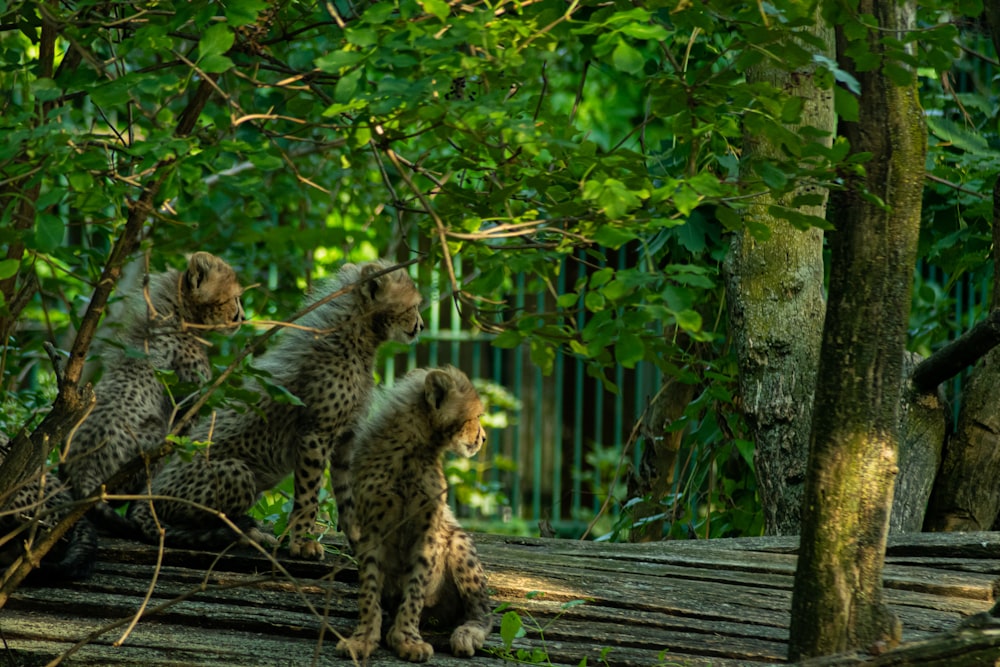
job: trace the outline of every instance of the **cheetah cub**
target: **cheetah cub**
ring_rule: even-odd
[[[298,320],[297,327],[284,330],[275,344],[256,363],[302,402],[298,405],[274,400],[264,392],[251,410],[223,409],[213,424],[201,424],[192,435],[197,440],[213,439],[209,448],[191,461],[172,460],[153,480],[153,493],[185,499],[223,512],[256,542],[274,543],[256,527],[246,514],[261,492],[272,488],[294,471],[294,505],[289,519],[291,556],[318,559],[325,557],[321,544],[311,538],[318,510],[318,498],[328,460],[342,528],[349,523],[347,444],[357,419],[365,413],[374,384],[374,364],[378,346],[390,340],[412,344],[424,326],[419,311],[421,295],[405,270],[386,271],[393,264],[381,260],[360,265],[344,264],[333,282],[316,295],[316,299],[346,290]],[[156,501],[154,518],[149,502],[133,503],[129,515],[141,526],[145,539],[155,541],[161,524],[168,544],[197,548],[219,548],[234,542],[233,532],[188,503]]]
[[[352,544],[359,566],[359,623],[353,635],[338,642],[337,653],[359,660],[369,657],[380,640],[383,602],[396,617],[386,637],[388,645],[402,658],[416,662],[427,661],[433,654],[433,647],[422,639],[419,629],[422,615],[456,627],[449,639],[454,656],[472,656],[492,629],[491,606],[486,586],[486,578],[471,537],[461,529],[446,502],[447,486],[441,458],[446,450],[471,458],[486,440],[480,421],[484,408],[471,382],[458,368],[415,369],[388,391],[368,422],[357,434],[351,463],[351,474],[359,539]]]
[[[76,498],[85,498],[140,453],[160,447],[171,426],[173,406],[156,374],[157,370],[172,370],[181,382],[203,386],[211,377],[212,371],[208,351],[209,344],[204,338],[207,328],[219,327],[232,334],[245,317],[240,298],[243,290],[232,268],[221,258],[206,252],[197,252],[190,256],[186,270],[171,269],[149,277],[148,301],[143,293],[129,295],[126,301],[126,322],[120,337],[123,349],[115,353],[105,364],[104,374],[95,388],[96,406],[67,445],[60,471]],[[99,526],[117,532],[134,533],[134,529],[106,503],[100,502],[89,513]],[[121,485],[106,490],[111,493],[139,493],[146,487],[146,475],[144,470]],[[173,396],[178,402],[186,397]]]
[[[36,540],[62,520],[72,508],[74,499],[63,483],[44,466],[33,474],[26,477],[13,487],[0,493],[0,543],[0,568],[9,566],[25,553],[28,541],[33,531]],[[47,584],[85,579],[92,572],[98,548],[97,534],[93,525],[85,518],[81,518],[62,537],[31,572],[25,582],[29,584]],[[9,444],[8,437],[0,432],[0,464],[7,458]]]

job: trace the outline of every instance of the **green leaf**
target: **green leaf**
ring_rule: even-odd
[[[740,228],[743,223],[741,215],[733,209],[726,206],[720,206],[715,208],[715,214],[720,223],[729,231],[734,231]]]
[[[669,37],[670,33],[662,26],[657,24],[641,23],[630,23],[619,27],[620,32],[636,39],[642,40],[663,41]]]
[[[641,338],[637,335],[630,332],[624,331],[619,335],[614,347],[616,361],[626,368],[634,368],[637,363],[643,360],[645,353],[645,348]]]
[[[584,304],[587,309],[592,312],[596,312],[601,310],[605,307],[606,301],[604,295],[598,292],[590,291],[592,292],[587,292],[584,298]]]
[[[781,190],[785,188],[788,182],[788,179],[785,173],[775,165],[769,162],[761,162],[756,165],[756,170],[766,185],[770,188],[776,190]]]
[[[234,34],[230,26],[225,23],[215,23],[207,28],[199,41],[199,61],[210,56],[223,54],[230,49],[234,41]]]
[[[625,280],[617,279],[611,281],[601,289],[602,294],[610,301],[615,302],[631,294],[633,290]]]
[[[641,52],[634,48],[624,40],[620,40],[612,54],[612,62],[615,68],[621,71],[633,74],[640,72],[643,68],[645,63],[645,59]]]
[[[227,71],[233,67],[234,63],[229,57],[222,55],[209,55],[199,60],[198,65],[203,72],[210,73],[221,73]]]
[[[674,194],[673,199],[675,205],[680,213],[687,218],[701,201],[700,195],[692,188],[685,183],[682,183]]]
[[[226,4],[225,15],[228,23],[233,27],[237,27],[249,24],[255,22],[259,13],[267,7],[267,2],[263,0],[228,0]]]
[[[532,362],[541,372],[545,376],[551,375],[555,361],[556,351],[553,345],[543,340],[533,338],[530,342],[530,358]]]
[[[814,54],[812,59],[816,62],[821,64],[833,73],[836,81],[845,85],[850,91],[856,95],[860,95],[860,84],[856,78],[848,72],[841,69],[836,61],[820,54]]]
[[[505,613],[502,618],[500,626],[500,636],[506,648],[510,650],[514,640],[525,635],[522,619],[518,613],[512,610]]]
[[[334,101],[342,103],[348,103],[353,101],[358,89],[364,69],[363,67],[359,67],[339,79],[334,89]]]
[[[741,456],[750,468],[752,471],[754,468],[754,443],[751,441],[737,439],[734,441]]]
[[[126,76],[99,86],[95,87],[90,90],[90,97],[94,103],[100,107],[107,108],[122,105],[129,101],[130,97],[130,93]]]
[[[592,289],[598,288],[604,285],[613,278],[615,271],[612,267],[604,267],[590,275],[589,284]]]
[[[5,259],[0,261],[0,280],[7,279],[17,274],[20,262],[15,259]]]
[[[887,60],[884,65],[883,70],[884,74],[897,86],[902,87],[907,87],[913,85],[915,80],[915,73],[910,67],[894,61]]]
[[[52,78],[39,78],[32,82],[31,87],[32,93],[37,100],[44,101],[50,101],[59,98],[62,94],[62,90]]]
[[[45,254],[51,254],[61,246],[64,237],[65,223],[61,217],[49,214],[41,213],[36,218],[35,235],[34,240],[36,249]]]
[[[683,310],[675,313],[675,319],[678,325],[683,329],[692,332],[699,332],[702,327],[702,317],[697,311],[691,310]]]
[[[570,308],[576,305],[579,297],[576,293],[568,293],[560,295],[557,299],[557,305],[561,308]]]
[[[365,10],[361,17],[362,22],[374,25],[379,25],[385,23],[392,15],[395,10],[394,3],[382,2],[380,3],[374,3]]]
[[[450,8],[447,2],[443,0],[418,0],[425,12],[433,15],[443,22],[445,22],[450,12]]]
[[[507,329],[495,337],[492,342],[492,346],[504,349],[511,349],[516,347],[521,344],[522,338],[522,334],[518,331],[514,329]]]
[[[929,129],[932,134],[946,143],[962,150],[974,153],[985,153],[991,150],[987,141],[982,135],[971,132],[961,125],[947,118],[926,116],[926,121]]]
[[[616,220],[624,216],[628,211],[641,205],[643,196],[648,196],[648,192],[641,190],[633,190],[620,180],[612,178],[607,178],[602,181],[594,180],[589,180],[584,183],[583,194],[584,199],[596,201],[607,217]]]
[[[595,232],[593,236],[594,242],[603,247],[614,249],[618,248],[622,245],[637,238],[636,234],[631,230],[614,226],[610,224],[602,224]]]
[[[339,74],[342,69],[352,67],[365,58],[366,56],[363,52],[355,50],[350,51],[338,50],[329,53],[316,59],[315,64],[317,68],[324,72],[335,74]]]

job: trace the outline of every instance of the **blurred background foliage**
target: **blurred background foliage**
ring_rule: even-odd
[[[811,3],[662,0],[467,2],[437,0],[347,1],[105,2],[0,2],[0,207],[0,314],[3,318],[3,431],[32,427],[51,400],[54,386],[41,344],[46,340],[66,349],[128,212],[143,192],[158,184],[138,258],[119,291],[137,286],[144,271],[180,265],[184,254],[199,249],[225,256],[251,288],[244,294],[247,311],[260,327],[297,311],[303,292],[346,260],[422,257],[416,275],[430,303],[453,304],[462,331],[501,350],[523,351],[532,367],[566,385],[581,386],[585,378],[560,364],[577,364],[610,395],[641,393],[622,374],[648,368],[647,379],[678,378],[698,391],[673,428],[685,431],[673,492],[662,500],[666,538],[760,534],[763,525],[753,477],[753,444],[746,439],[735,394],[735,365],[727,340],[721,269],[730,231],[746,226],[763,239],[770,230],[739,215],[746,199],[764,190],[786,193],[805,183],[837,188],[841,175],[864,162],[840,142],[825,150],[808,127],[792,134],[802,103],[765,84],[747,85],[746,71],[763,63],[792,70],[815,65],[845,118],[857,110],[851,78],[829,60],[817,60],[800,28],[811,22]],[[982,29],[979,0],[934,0],[920,3],[920,31],[897,40],[900,53],[917,63],[930,136],[923,229],[911,320],[912,349],[926,354],[980,317],[991,272],[990,189],[1000,169],[997,57]],[[585,465],[564,462],[565,475],[593,499],[554,516],[518,505],[508,479],[523,463],[502,452],[448,468],[455,498],[476,527],[536,533],[541,519],[553,519],[556,534],[582,534],[625,540],[631,526],[625,476],[643,437],[630,439],[631,413],[613,437],[585,442]],[[484,386],[495,427],[514,426],[527,409],[501,372]],[[739,177],[743,131],[766,136],[784,147],[785,158],[761,162]],[[232,338],[216,340],[220,370],[255,333],[249,326]],[[264,497],[258,515],[281,522],[288,488]],[[825,19],[865,28],[847,3],[831,3]],[[779,213],[796,226],[836,228],[836,222],[802,216],[792,206]],[[195,97],[211,96],[188,133],[179,133]],[[656,391],[628,399],[637,417]],[[216,402],[240,396],[238,376]]]

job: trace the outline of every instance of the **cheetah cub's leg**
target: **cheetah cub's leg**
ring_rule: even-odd
[[[303,438],[298,451],[294,477],[294,504],[289,520],[291,541],[290,546],[291,556],[322,561],[325,555],[322,545],[310,536],[315,531],[315,524],[318,511],[318,499],[326,464],[330,456],[331,443],[329,437],[323,437],[317,433],[307,433]]]
[[[429,660],[434,652],[432,646],[423,640],[419,630],[419,625],[432,573],[439,561],[436,553],[437,541],[431,536],[412,556],[411,568],[403,587],[403,596],[398,609],[395,620],[387,636],[387,641],[399,657],[414,662],[423,662]]]
[[[353,448],[354,432],[348,431],[337,437],[330,459],[330,478],[338,513],[338,527],[348,540],[352,548],[360,542],[361,533],[357,524],[350,471],[350,461]]]
[[[452,576],[458,592],[464,614],[465,622],[453,631],[450,641],[453,655],[461,657],[470,657],[483,645],[493,626],[492,608],[486,584],[486,577],[474,544],[470,536],[459,528],[451,536],[446,549],[447,567]]]
[[[357,545],[359,568],[359,623],[353,634],[340,640],[336,648],[338,655],[358,661],[367,659],[378,645],[381,633],[382,611],[380,601],[384,575],[381,570],[378,554],[377,536],[368,536]]]

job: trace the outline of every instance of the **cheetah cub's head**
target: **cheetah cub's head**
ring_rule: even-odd
[[[424,396],[430,412],[430,420],[435,433],[443,438],[447,450],[466,457],[470,457],[476,454],[484,443],[486,438],[485,431],[480,422],[484,412],[482,403],[474,387],[466,375],[455,367],[448,367],[428,371],[424,381]]]
[[[380,338],[409,344],[414,342],[424,327],[420,311],[422,300],[421,294],[406,270],[400,269],[381,275],[376,275],[393,265],[385,260],[378,260],[360,265],[360,280],[359,299],[367,305],[373,316],[373,326]]]
[[[190,256],[187,268],[180,279],[179,289],[181,296],[182,315],[186,321],[196,324],[218,326],[226,333],[233,333],[246,318],[240,297],[243,291],[234,271],[223,259],[209,253],[199,251]]]

